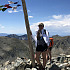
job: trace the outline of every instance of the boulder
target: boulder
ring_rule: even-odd
[[[51,67],[51,68],[48,69],[50,70],[61,70],[61,68],[60,68],[55,64],[54,63]]]

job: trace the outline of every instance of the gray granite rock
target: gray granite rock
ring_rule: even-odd
[[[0,70],[38,70],[39,68],[36,60],[35,62],[36,66],[35,67],[37,68],[32,68],[32,63],[30,59],[22,58],[17,57],[17,59],[16,60],[12,62],[8,61],[7,60],[4,64],[0,65]],[[52,61],[52,62],[53,63],[49,64],[50,63],[49,59],[48,61],[45,68],[47,68],[44,70],[70,70],[70,63],[69,56],[67,56],[67,58],[63,56],[60,56],[60,58],[59,62],[57,58],[59,57],[55,57],[55,59],[53,56]],[[43,63],[43,59],[40,58],[42,65]]]

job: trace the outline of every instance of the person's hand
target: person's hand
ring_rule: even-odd
[[[40,30],[38,30],[37,35],[37,39],[40,35]]]
[[[37,34],[40,34],[40,30],[39,29]]]

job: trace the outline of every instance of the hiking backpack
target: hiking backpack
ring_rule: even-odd
[[[53,47],[54,41],[53,43],[53,38],[49,38],[50,42],[49,47]]]

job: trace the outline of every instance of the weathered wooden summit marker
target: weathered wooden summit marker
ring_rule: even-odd
[[[33,68],[35,66],[34,53],[32,43],[30,32],[30,28],[29,23],[27,10],[25,0],[21,0],[22,2],[24,15],[25,21],[27,32],[28,39],[30,51],[30,53],[32,64]]]

